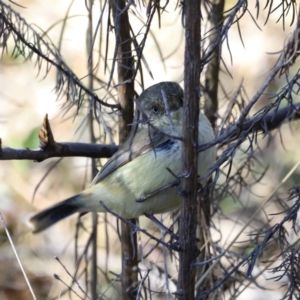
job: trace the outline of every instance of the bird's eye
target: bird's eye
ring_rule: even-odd
[[[157,114],[159,110],[157,106],[153,106],[152,108],[152,112],[156,114]]]

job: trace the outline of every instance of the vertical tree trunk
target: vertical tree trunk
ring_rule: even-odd
[[[225,0],[211,0],[212,9],[208,17],[210,29],[212,33],[209,38],[209,47],[216,47],[209,62],[205,73],[204,94],[205,101],[204,108],[205,113],[214,128],[215,128],[215,123],[217,119],[218,103],[218,97],[219,75],[221,51],[221,43],[215,44],[217,38],[219,38],[223,23],[223,15]],[[198,208],[198,218],[197,216],[198,223],[197,236],[199,239],[199,245],[202,250],[197,260],[202,261],[209,259],[211,255],[210,251],[211,239],[209,230],[211,222],[211,214],[210,210],[211,206],[211,195],[209,190],[206,190],[206,192],[202,194]],[[196,289],[198,294],[202,294],[213,282],[212,276],[207,276],[207,279],[200,285]],[[196,277],[198,281],[209,267],[209,263],[198,267]]]
[[[219,74],[221,51],[221,43],[218,43],[211,60],[208,64],[205,76],[205,105],[204,107],[205,113],[214,128],[215,126],[215,122],[217,118],[216,114],[218,110],[218,94],[219,78]],[[223,15],[225,0],[211,0],[212,10],[208,17],[211,29],[214,34],[210,34],[209,43],[211,47],[213,42],[214,43],[216,38],[220,36],[221,31],[223,23]]]
[[[112,3],[115,28],[118,66],[118,82],[120,85],[118,91],[118,96],[121,109],[121,113],[119,119],[119,141],[121,145],[127,137],[130,130],[129,124],[131,124],[133,120],[133,100],[134,96],[133,65],[133,58],[131,52],[131,45],[130,28],[128,16],[128,12],[125,8],[126,4],[126,0],[117,0],[110,2]],[[134,299],[136,294],[136,287],[138,278],[137,257],[137,241],[136,234],[133,234],[130,226],[122,222],[121,225],[122,261],[122,299],[127,300]],[[130,221],[135,224],[135,219]]]
[[[191,266],[197,256],[198,252],[196,245],[196,226],[197,204],[197,162],[198,154],[196,148],[198,137],[199,104],[200,86],[200,52],[201,30],[200,24],[201,18],[200,9],[201,1],[197,0],[186,0],[183,7],[185,31],[185,58],[184,81],[184,99],[183,140],[184,149],[182,155],[182,164],[183,176],[181,180],[182,199],[179,230],[181,251],[179,257],[178,298],[186,300],[194,299],[195,271]]]

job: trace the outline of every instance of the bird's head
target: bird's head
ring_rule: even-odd
[[[179,84],[175,82],[161,82],[146,89],[140,96],[137,101],[138,108],[142,113],[144,119],[148,120],[156,127],[160,127],[164,124],[166,125],[170,125],[170,117],[174,125],[175,125],[182,121],[183,92],[183,91]]]

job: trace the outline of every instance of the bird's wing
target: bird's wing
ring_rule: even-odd
[[[128,138],[124,144],[120,148],[107,162],[93,180],[92,184],[96,184],[101,181],[113,172],[113,171],[129,162],[133,159],[150,151],[155,151],[155,148],[160,145],[167,142],[171,139],[162,132],[148,127],[144,126],[136,130],[132,130]]]

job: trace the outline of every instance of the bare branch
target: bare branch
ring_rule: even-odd
[[[74,143],[70,142],[55,143],[56,146],[50,150],[41,148],[37,149],[28,149],[26,148],[18,149],[6,147],[2,148],[2,141],[0,137],[0,160],[31,160],[41,162],[47,159],[55,157],[79,157],[102,158],[110,158],[119,148],[117,145],[107,144]],[[227,127],[220,136],[210,143],[199,146],[197,151],[203,151],[216,144],[225,145],[236,140],[241,132],[251,130],[251,131],[267,133],[270,131],[277,129],[286,121],[291,121],[300,119],[300,112],[297,111],[300,109],[300,102],[292,107],[286,107],[273,111],[261,116],[255,116],[246,121],[241,128],[237,127],[236,124]]]
[[[1,2],[0,3],[0,47],[3,51],[7,49],[8,40],[11,35],[13,37],[14,45],[14,49],[11,55],[15,57],[23,56],[25,60],[32,59],[33,55],[36,54],[36,63],[39,73],[43,62],[46,63],[46,76],[53,65],[58,72],[57,83],[55,89],[59,97],[63,94],[67,95],[67,100],[70,100],[80,106],[85,95],[87,95],[100,104],[112,108],[119,108],[118,104],[109,104],[101,100],[94,92],[94,91],[86,87],[63,60],[58,51],[53,44],[48,42],[39,34],[17,13],[10,7]]]
[[[114,19],[116,43],[115,50],[115,56],[116,58],[113,63],[117,62],[118,80],[119,87],[118,92],[118,96],[121,109],[121,113],[119,116],[118,126],[119,130],[119,142],[120,144],[124,143],[129,134],[133,120],[134,108],[134,69],[134,60],[132,50],[132,39],[130,33],[130,25],[128,11],[132,1],[117,0],[112,6],[112,10]],[[121,238],[122,260],[122,274],[121,278],[122,292],[122,300],[129,300],[138,297],[137,294],[138,272],[137,237],[136,232],[132,231],[132,227],[126,222],[121,222]],[[135,224],[136,220],[132,219],[127,222]]]
[[[265,114],[255,116],[244,122],[241,127],[237,126],[237,123],[234,124],[225,129],[220,136],[210,143],[198,146],[198,151],[203,151],[211,147],[211,146],[219,144],[224,145],[228,144],[238,139],[239,135],[243,132],[251,130],[253,132],[260,132],[267,133],[272,130],[277,129],[286,121],[296,120],[300,119],[300,112],[298,111],[300,108],[300,103],[298,103],[293,106],[288,106],[275,111],[270,112]]]
[[[214,53],[212,54],[212,58],[208,64],[205,76],[205,94],[204,92],[205,100],[205,104],[204,111],[205,109],[205,114],[211,122],[214,129],[217,117],[218,105],[218,97],[219,75],[220,64],[221,50],[221,43],[219,47],[215,47]],[[223,0],[214,0],[211,4],[211,14],[209,14],[209,21],[213,29],[213,31],[209,38],[211,44],[215,38],[219,36],[223,25],[223,13],[225,1]]]
[[[0,137],[0,160],[31,160],[39,162],[43,161],[49,158],[58,157],[80,157],[103,158],[109,158],[118,150],[118,146],[112,145],[101,145],[86,143],[56,143],[54,139],[48,118],[47,113],[44,119],[43,126],[39,133],[40,145],[40,149],[15,149],[7,147],[2,148],[2,141]]]
[[[182,250],[179,254],[179,270],[177,292],[178,299],[193,300],[195,292],[195,278],[196,272],[190,267],[198,255],[198,249],[196,243],[197,197],[197,188],[198,184],[197,179],[198,153],[195,151],[198,139],[199,102],[200,90],[199,82],[201,67],[200,47],[201,37],[201,1],[195,0],[186,0],[184,4],[183,13],[185,32],[184,83],[184,96],[183,107],[184,111],[182,124],[183,148],[181,156],[181,164],[183,176],[180,181],[180,189],[182,189],[179,234],[179,238],[180,246]]]
[[[57,157],[79,157],[102,158],[109,158],[118,150],[118,146],[114,145],[99,144],[79,143],[72,143],[67,142],[63,143],[57,143],[57,148],[50,151],[41,149],[30,149],[24,148],[18,149],[6,147],[2,148],[0,152],[0,160],[30,160],[38,162],[41,162],[47,159]]]

